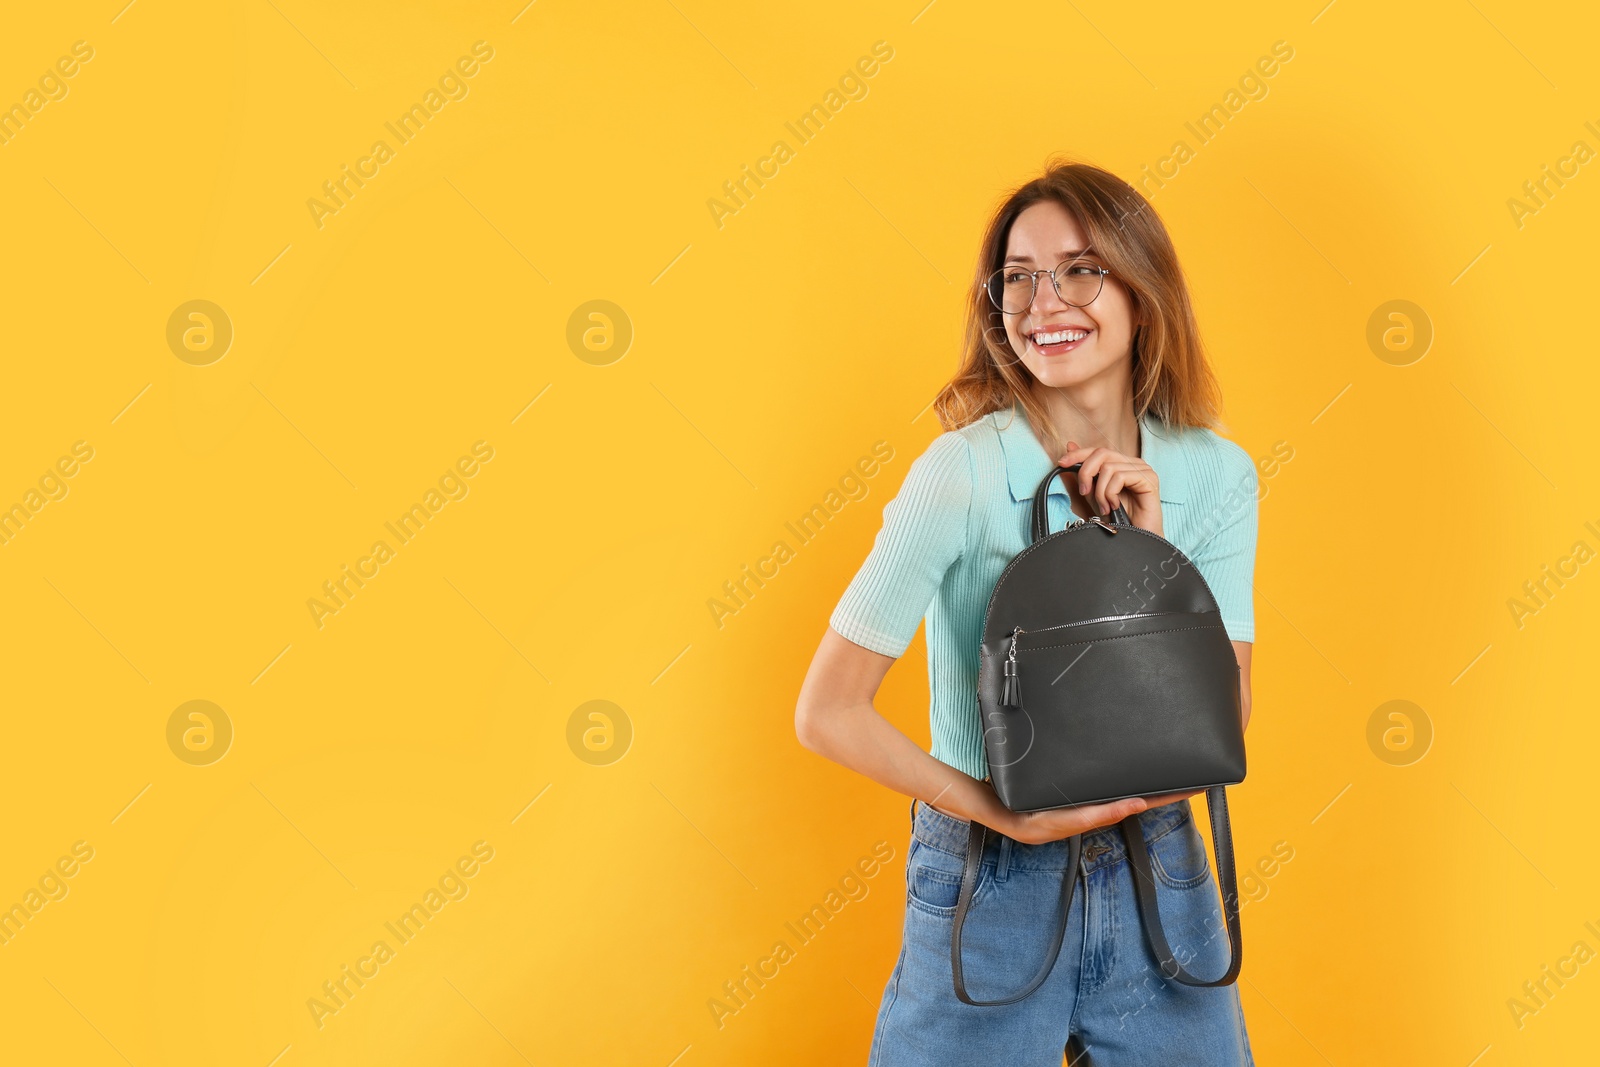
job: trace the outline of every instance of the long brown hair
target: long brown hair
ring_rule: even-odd
[[[1035,202],[1055,200],[1077,219],[1105,264],[1130,292],[1136,313],[1142,310],[1144,321],[1135,332],[1132,349],[1133,406],[1136,418],[1150,412],[1168,426],[1216,428],[1220,423],[1221,391],[1204,351],[1188,290],[1170,235],[1147,200],[1127,182],[1091,164],[1054,157],[1045,172],[1010,193],[997,209],[984,234],[968,299],[962,360],[957,372],[936,397],[933,405],[943,429],[954,430],[1020,401],[1050,455],[1065,451],[1032,388],[1034,377],[1012,352],[1001,317],[982,288],[990,273],[1003,266],[1010,229],[1020,213]]]

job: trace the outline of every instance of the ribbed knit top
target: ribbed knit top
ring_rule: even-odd
[[[1032,494],[1055,461],[1045,452],[1019,403],[936,437],[911,466],[895,497],[883,508],[883,523],[868,555],[831,614],[830,627],[854,643],[893,658],[903,655],[926,617],[932,756],[981,780],[989,774],[981,736],[977,681],[982,622],[989,598],[1005,566],[1028,545]],[[1157,473],[1164,537],[1187,555],[1205,579],[1217,601],[1228,638],[1237,641],[1254,641],[1252,586],[1258,525],[1257,472],[1252,459],[1240,446],[1202,427],[1173,428],[1148,414],[1140,419],[1140,457]],[[1049,531],[1063,529],[1071,500],[1057,478],[1048,495]]]

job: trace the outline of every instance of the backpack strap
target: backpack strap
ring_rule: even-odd
[[[1064,468],[1058,465],[1052,468],[1041,481],[1033,497],[1031,511],[1030,544],[1040,541],[1048,534],[1048,492],[1051,484],[1057,476],[1062,476],[1065,487],[1065,475],[1076,473],[1082,465],[1078,463]],[[1122,525],[1132,525],[1129,516],[1120,503],[1109,518],[1110,522]],[[1070,512],[1070,492],[1069,494],[1069,514]]]
[[[1058,957],[1068,923],[1081,854],[1081,835],[1075,835],[1068,839],[1069,845],[1067,867],[1063,877],[1060,914],[1047,956],[1031,981],[1021,992],[1003,999],[983,1001],[974,999],[968,994],[964,982],[961,959],[961,933],[978,881],[988,828],[976,820],[971,820],[961,885],[951,932],[951,962],[956,994],[963,1003],[981,1007],[1008,1005],[1029,997],[1048,977]]]
[[[1215,785],[1206,791],[1216,863],[1222,890],[1223,909],[1230,942],[1231,962],[1222,976],[1214,980],[1203,980],[1188,972],[1176,959],[1166,939],[1158,908],[1157,887],[1138,815],[1127,816],[1120,824],[1134,878],[1137,901],[1148,943],[1157,960],[1163,976],[1188,986],[1207,987],[1227,985],[1235,981],[1242,963],[1242,943],[1231,827],[1225,799],[1225,787]]]

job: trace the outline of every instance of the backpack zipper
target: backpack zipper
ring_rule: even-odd
[[[1125,622],[1173,614],[1182,613],[1172,610],[1150,612],[1138,612],[1101,616],[1043,628],[1025,632],[1040,634],[1082,626],[1117,621]],[[1018,628],[1012,632],[1024,632]]]
[[[1020,707],[1020,684],[1016,660],[1017,638],[1024,630],[1020,627],[1015,627],[1011,632],[1011,640],[1003,670],[1004,677],[1001,703],[1003,707],[1011,708]]]
[[[1027,630],[1017,625],[1009,633],[1010,642],[1003,665],[1003,679],[1001,706],[1007,708],[1020,708],[1020,678],[1017,660],[1018,638]],[[1106,616],[1045,628],[1041,632],[1070,629],[1079,626],[1110,621],[1140,619],[1180,613],[1173,611],[1135,613],[1128,615]]]
[[[1189,564],[1210,599],[1215,602],[1215,595],[1205,577],[1180,548],[1160,535],[1136,526],[1127,526],[1126,530],[1140,534],[1156,541],[1172,552],[1173,556],[1183,563]],[[1032,542],[1009,561],[995,584],[996,590],[1002,585],[1025,557],[1052,539],[1065,536],[1086,524],[1086,520],[1059,531],[1049,534],[1043,540]],[[985,628],[992,617],[990,612],[985,611]]]

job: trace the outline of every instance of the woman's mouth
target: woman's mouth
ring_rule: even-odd
[[[1063,354],[1076,348],[1089,338],[1093,331],[1086,328],[1052,328],[1036,330],[1030,336],[1029,341],[1036,351],[1045,356],[1053,356]]]

